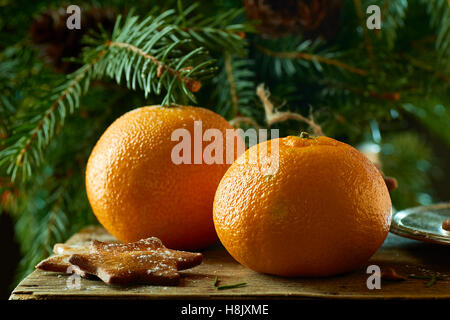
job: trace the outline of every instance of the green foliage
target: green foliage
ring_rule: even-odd
[[[252,25],[244,21],[238,22],[243,19],[243,9],[232,8],[223,12],[217,12],[219,14],[206,17],[201,13],[196,12],[200,6],[200,3],[194,3],[186,8],[183,8],[180,0],[178,0],[178,7],[179,15],[174,17],[172,24],[177,26],[182,38],[191,38],[199,44],[204,46],[211,50],[218,51],[225,51],[242,56],[245,55],[245,48],[246,44],[243,40],[244,32],[250,32],[254,31]]]
[[[424,0],[423,1],[427,6],[427,11],[430,16],[430,20],[431,24],[437,31],[437,38],[435,44],[436,49],[443,61],[448,63],[450,58],[450,6],[447,0]]]
[[[48,145],[53,136],[58,125],[63,125],[67,114],[72,113],[79,107],[79,101],[82,94],[88,90],[92,69],[92,65],[85,65],[62,81],[43,95],[27,112],[18,114],[14,119],[14,123],[10,128],[10,135],[4,142],[6,147],[0,151],[0,166],[7,164],[8,166],[6,171],[11,177],[13,182],[19,174],[24,181],[32,175],[32,167],[38,165],[42,157],[42,151],[44,147]]]
[[[96,47],[84,54],[89,60],[96,56],[100,57],[94,65],[94,75],[98,78],[105,76],[112,78],[118,83],[125,81],[128,88],[132,89],[141,88],[147,97],[151,92],[159,96],[164,88],[165,96],[162,101],[161,105],[169,105],[180,101],[183,95],[192,101],[196,101],[192,91],[196,91],[194,82],[207,78],[215,69],[211,67],[213,60],[208,59],[206,50],[201,47],[194,48],[191,39],[179,39],[176,26],[166,24],[165,19],[173,14],[174,10],[168,10],[158,16],[149,16],[141,21],[137,16],[129,15],[122,25],[119,15],[110,40],[105,34],[101,39]]]
[[[340,61],[335,60],[341,53],[335,49],[324,47],[324,41],[320,39],[314,40],[306,40],[299,37],[287,37],[283,38],[270,40],[259,40],[256,48],[259,52],[258,57],[258,64],[262,67],[265,72],[273,72],[272,76],[279,78],[287,76],[291,76],[301,72],[303,76],[328,75],[334,71],[339,70],[347,70],[354,71],[354,68]]]
[[[403,27],[404,27],[404,21],[408,4],[408,0],[384,0],[381,5],[383,9],[382,12],[382,19],[383,23],[382,28],[382,32],[386,38],[386,42],[390,48],[393,48],[395,41],[397,37],[397,29]]]
[[[145,97],[152,93],[159,95],[165,91],[161,104],[166,105],[186,102],[187,98],[196,103],[194,93],[201,87],[200,81],[208,78],[215,71],[214,60],[209,58],[205,49],[193,46],[194,41],[189,38],[190,33],[183,32],[177,25],[169,23],[181,22],[185,20],[173,18],[175,10],[168,10],[157,16],[150,15],[142,20],[130,14],[122,24],[121,16],[118,17],[111,36],[104,32],[87,38],[85,42],[89,45],[84,51],[82,59],[85,65],[59,82],[56,86],[43,95],[33,107],[15,118],[14,125],[10,128],[11,134],[4,143],[5,149],[0,151],[0,166],[7,165],[7,173],[14,182],[19,174],[24,181],[31,176],[33,167],[39,165],[44,147],[48,145],[55,133],[56,127],[64,125],[66,116],[79,108],[81,96],[88,91],[92,78],[99,79],[107,77],[113,79],[119,84],[125,82],[128,88],[134,90],[138,88],[144,91]],[[234,10],[219,21],[232,21],[230,15],[234,20],[237,11]],[[205,35],[218,33],[216,29],[206,29],[213,28],[206,23]],[[240,30],[240,25],[226,30],[235,43],[234,35],[228,31]],[[194,32],[196,41],[202,42],[201,38]],[[190,6],[190,12],[196,7]],[[228,47],[229,42],[222,43]],[[220,44],[215,42],[216,47]]]
[[[445,143],[450,147],[450,132],[449,128],[450,120],[450,110],[443,105],[442,102],[437,99],[429,99],[429,101],[423,100],[417,103],[417,105],[410,103],[403,105],[403,109],[414,117],[419,121],[433,134],[441,139]]]
[[[107,97],[104,105],[121,105],[135,101],[136,105],[150,103],[166,105],[196,101],[194,94],[201,86],[201,82],[213,76],[216,71],[215,60],[208,53],[207,48],[220,54],[225,51],[232,51],[242,55],[246,43],[239,33],[250,30],[251,24],[242,20],[242,9],[231,9],[223,11],[220,16],[212,19],[193,12],[200,6],[195,3],[177,14],[177,10],[152,10],[148,16],[142,19],[130,13],[124,21],[118,16],[112,35],[103,30],[98,34],[91,34],[84,40],[85,46],[82,56],[78,60],[83,64],[78,70],[66,76],[55,74],[45,67],[33,49],[21,40],[1,53],[0,73],[0,132],[7,138],[0,141],[0,164],[3,176],[8,176],[14,183],[10,186],[20,189],[12,212],[17,218],[16,231],[25,255],[20,267],[19,277],[30,271],[38,261],[49,254],[54,243],[63,240],[83,226],[94,221],[82,186],[84,167],[78,166],[85,163],[91,148],[106,125],[123,112],[119,107],[116,112],[97,105]],[[134,90],[141,90],[143,94],[133,95],[128,91],[114,89],[98,90],[98,81],[108,79]],[[5,185],[1,179],[0,192],[7,190],[9,183]],[[33,14],[45,7],[41,5],[32,8]],[[18,19],[28,20],[29,16],[24,12]],[[5,37],[3,44],[14,40]]]
[[[433,160],[432,152],[430,148],[416,133],[406,132],[386,137],[382,145],[381,158],[383,165],[383,170],[386,175],[395,177],[398,180],[399,188],[391,193],[392,200],[397,210],[404,209],[408,207],[422,205],[427,205],[431,204],[434,195],[431,188],[430,172]]]
[[[220,73],[216,79],[216,86],[222,89],[217,91],[217,112],[229,119],[232,119],[240,113],[250,116],[253,108],[252,101],[254,103],[256,86],[255,83],[255,75],[252,69],[254,62],[251,60],[245,58],[233,57],[227,53],[222,60]]]

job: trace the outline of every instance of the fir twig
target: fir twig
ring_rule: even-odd
[[[232,118],[240,117],[244,115],[249,116],[249,110],[251,110],[251,102],[255,95],[254,72],[250,69],[253,65],[253,61],[249,59],[245,59],[234,56],[225,52],[220,74],[216,77],[218,101],[218,112],[228,118]]]
[[[202,47],[196,48],[189,46],[190,40],[179,40],[175,35],[177,29],[173,26],[165,26],[166,20],[174,11],[169,10],[156,17],[149,16],[141,21],[135,16],[129,15],[122,25],[119,15],[111,37],[102,33],[98,39],[92,37],[85,40],[92,46],[83,53],[84,66],[68,76],[68,80],[55,88],[34,108],[17,121],[16,128],[7,140],[6,148],[0,151],[0,166],[8,164],[7,171],[14,182],[20,171],[23,181],[31,176],[32,167],[38,165],[42,157],[42,151],[49,143],[55,132],[57,126],[63,126],[67,113],[72,113],[79,108],[81,96],[87,92],[91,78],[111,77],[119,83],[125,78],[127,86],[134,89],[138,86],[144,90],[146,95],[152,91],[159,95],[163,86],[167,91],[161,105],[173,104],[182,97],[195,101],[192,92],[196,92],[202,87],[198,78],[207,78],[217,69],[212,66],[214,60],[206,58],[206,52]]]
[[[16,127],[12,129],[12,136],[5,141],[10,143],[6,148],[0,151],[0,166],[10,163],[6,172],[10,174],[12,181],[15,181],[17,176],[21,174],[23,180],[29,177],[32,171],[32,167],[39,164],[41,157],[41,150],[49,143],[55,132],[55,127],[64,123],[67,113],[71,113],[79,107],[80,96],[86,92],[89,86],[93,65],[98,61],[98,57],[90,63],[84,66],[69,76],[67,81],[58,86],[42,99],[40,103],[27,114],[16,120]]]
[[[46,123],[63,101],[70,99],[70,95],[73,90],[78,86],[79,86],[81,81],[83,80],[87,73],[91,71],[93,64],[89,64],[81,68],[77,73],[73,80],[71,80],[67,86],[59,95],[56,99],[52,106],[47,110],[39,121],[37,125],[31,132],[31,134],[26,141],[23,147],[20,151],[16,159],[16,164],[20,167],[23,163],[25,153],[29,150],[32,144]]]
[[[62,186],[55,186],[51,181],[47,181],[51,186],[51,190],[42,194],[42,190],[32,190],[32,198],[25,198],[30,202],[25,204],[28,210],[33,210],[33,215],[28,215],[24,214],[20,215],[16,225],[16,231],[21,237],[22,250],[25,254],[20,266],[20,277],[29,273],[39,261],[51,254],[53,244],[64,240],[69,224],[67,214],[63,208],[65,205],[65,197],[64,193],[68,191]],[[33,197],[37,197],[41,202],[45,202],[45,206],[41,208],[33,206]]]
[[[389,47],[392,49],[395,43],[397,37],[397,33],[399,28],[404,26],[404,20],[406,16],[406,12],[408,5],[408,0],[385,0],[383,4],[381,12],[382,14],[382,24],[381,33],[384,34]]]
[[[359,95],[363,97],[369,97],[381,100],[393,101],[397,101],[401,99],[401,93],[397,91],[389,92],[379,92],[371,90],[367,90],[366,88],[361,88],[346,84],[341,82],[331,81],[327,79],[322,79],[321,83],[334,87],[338,88],[341,90],[347,90],[355,94]]]
[[[372,64],[372,67],[375,68],[374,55],[371,41],[368,33],[368,29],[366,27],[364,21],[365,21],[363,8],[361,0],[353,0],[356,12],[360,25],[362,29],[365,48],[370,60]]]
[[[438,78],[443,80],[448,83],[450,83],[450,77],[447,75],[437,70],[431,66],[419,60],[408,55],[405,55],[405,57],[409,62],[413,66],[429,72],[433,74]]]
[[[187,69],[176,70],[159,60],[155,57],[147,53],[141,49],[127,43],[113,42],[109,41],[106,45],[110,47],[114,47],[123,48],[132,52],[136,53],[144,58],[149,60],[157,66],[157,73],[156,75],[159,79],[166,70],[172,75],[185,84],[188,89],[193,92],[199,91],[201,87],[201,82],[189,77],[183,75],[183,71],[190,70],[193,68]]]
[[[437,30],[437,36],[435,46],[441,60],[448,65],[448,59],[450,56],[450,4],[448,0],[421,0],[427,7],[427,11],[431,18],[430,21],[431,26]]]
[[[415,279],[428,280],[426,284],[424,285],[428,288],[434,285],[439,280],[443,280],[444,278],[436,274],[428,275],[418,275],[412,274],[408,276],[408,278]]]
[[[243,56],[245,55],[245,48],[247,44],[245,40],[245,32],[254,32],[254,28],[252,22],[248,21],[242,21],[244,8],[230,9],[212,16],[205,17],[195,12],[200,8],[200,3],[194,3],[183,9],[180,1],[177,8],[182,11],[182,14],[174,17],[173,25],[179,25],[178,31],[183,38],[189,37],[199,44],[211,50],[222,52],[224,51]]]
[[[236,86],[234,81],[232,65],[231,60],[231,56],[229,53],[225,53],[225,69],[228,83],[229,83],[230,92],[232,108],[233,115],[237,115],[239,107],[238,103],[238,99],[236,90]]]
[[[338,60],[324,57],[318,55],[302,52],[285,52],[279,51],[281,52],[274,51],[268,48],[256,44],[257,49],[258,49],[263,53],[269,56],[278,58],[287,59],[299,59],[313,61],[335,66],[340,68],[363,76],[367,74],[367,72],[359,68],[354,67],[344,63]]]
[[[186,99],[196,102],[196,98],[192,93],[198,91],[201,87],[201,80],[212,76],[217,68],[211,66],[215,61],[208,56],[206,50],[201,47],[195,47],[192,38],[179,39],[179,27],[170,23],[174,21],[173,16],[175,10],[168,10],[158,16],[150,16],[140,21],[137,16],[129,15],[125,21],[121,24],[121,16],[118,17],[112,36],[105,41],[105,36],[99,40],[92,38],[90,41],[94,51],[103,46],[106,52],[95,68],[95,74],[99,77],[107,76],[120,83],[125,79],[127,87],[134,89],[139,88],[143,90],[146,97],[151,93],[158,95],[165,89],[166,93],[161,103],[163,105],[170,105],[177,102],[179,103]],[[179,23],[183,22],[175,20]]]

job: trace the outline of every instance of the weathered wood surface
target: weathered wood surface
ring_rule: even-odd
[[[199,266],[182,272],[182,278],[178,287],[171,287],[140,285],[131,287],[121,287],[109,286],[100,281],[81,279],[81,289],[68,289],[67,284],[68,275],[36,270],[23,280],[12,293],[10,299],[16,300],[29,299],[166,299],[205,299],[224,298],[228,299],[239,298],[302,298],[365,299],[450,299],[450,247],[428,244],[406,239],[390,234],[383,246],[371,259],[367,264],[358,270],[348,274],[327,278],[284,278],[257,273],[239,265],[220,245],[204,251],[204,262]],[[366,285],[367,278],[366,267],[373,264],[379,265],[381,269],[391,267],[403,275],[426,275],[437,274],[443,278],[430,287],[426,287],[428,280],[412,279],[398,282],[390,281],[382,281],[381,290],[369,290]],[[72,244],[87,242],[92,239],[109,240],[114,239],[100,227],[88,227],[67,241]],[[247,286],[223,291],[213,288],[213,281],[217,275],[220,285],[246,282]]]

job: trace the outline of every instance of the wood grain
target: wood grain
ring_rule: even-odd
[[[366,265],[355,271],[344,275],[326,278],[283,278],[254,272],[240,265],[219,245],[204,251],[204,262],[195,268],[181,272],[182,278],[178,287],[169,287],[141,285],[130,287],[121,287],[109,286],[100,281],[81,279],[81,289],[68,289],[67,282],[69,275],[36,270],[23,280],[12,293],[11,300],[41,299],[192,299],[274,298],[365,299],[450,299],[450,247],[429,244],[403,238],[390,234],[382,247]],[[431,275],[438,274],[442,279],[428,289],[426,286],[427,280],[411,279],[404,281],[382,281],[381,290],[369,290],[366,285],[367,278],[366,267],[373,264],[379,265],[381,269],[391,267],[401,274]],[[70,238],[66,243],[75,244],[86,243],[93,239],[105,241],[115,239],[99,227],[88,227]],[[247,286],[226,290],[218,290],[212,285],[216,276],[219,280],[219,285],[247,282]]]

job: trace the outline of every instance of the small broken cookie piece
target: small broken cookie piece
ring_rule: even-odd
[[[372,161],[375,165],[383,177],[384,180],[387,188],[389,192],[396,190],[398,187],[398,182],[396,178],[388,176],[387,177],[381,169],[381,165]]]
[[[126,244],[110,243],[106,243],[98,241],[93,241],[91,245],[92,252],[88,254],[74,254],[70,257],[69,262],[87,273],[96,275],[106,283],[119,285],[136,284],[167,285],[174,285],[178,284],[180,276],[178,270],[190,268],[200,264],[202,260],[202,254],[179,251],[166,248],[158,238],[149,238],[135,242]]]
[[[442,229],[447,230],[445,231],[450,231],[450,219],[446,219],[448,220],[443,221],[442,225]]]
[[[396,190],[398,187],[398,180],[393,177],[384,176],[384,180],[389,192],[392,191]]]
[[[385,270],[384,268],[381,274],[381,278],[385,280],[396,281],[403,281],[408,279],[407,277],[400,274],[394,269],[392,268],[386,268]]]
[[[64,273],[69,272],[77,274],[84,278],[89,278],[93,277],[85,272],[78,268],[74,268],[69,261],[70,255],[77,253],[89,253],[89,246],[71,246],[64,244],[55,244],[53,250],[55,254],[44,260],[39,263],[35,268],[45,271],[60,272]]]

